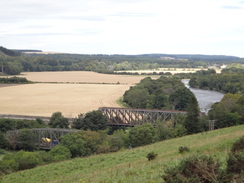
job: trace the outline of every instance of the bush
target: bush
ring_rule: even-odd
[[[5,159],[1,161],[0,166],[0,172],[2,172],[2,174],[8,174],[19,170],[19,164],[13,159]]]
[[[154,141],[155,143],[156,135],[155,130],[152,126],[151,124],[146,124],[144,125],[136,126],[132,128],[129,132],[129,140],[130,144],[132,147],[136,147],[153,143]]]
[[[82,133],[80,130],[79,132],[69,133],[61,137],[60,140],[61,144],[67,148],[68,148],[73,158],[74,157],[84,156],[84,145],[85,143],[83,139],[82,138],[81,133]]]
[[[234,153],[241,151],[244,151],[244,136],[242,136],[239,140],[234,143],[232,147],[231,152]]]
[[[241,152],[232,153],[230,154],[228,159],[227,162],[227,173],[240,174],[243,170],[244,172],[244,151],[239,151]]]
[[[214,161],[212,157],[204,156],[193,156],[182,161],[178,166],[171,168],[166,168],[165,173],[162,177],[165,182],[170,183],[198,183],[202,182],[207,183],[220,182],[221,177],[220,176],[221,171],[220,170],[220,165],[219,163]]]
[[[187,131],[185,127],[181,124],[176,124],[174,128],[172,130],[173,137],[181,137],[187,134]]]
[[[43,151],[40,151],[36,152],[41,159],[42,159],[43,163],[49,163],[53,162],[53,158],[54,159],[52,155],[49,153],[50,151],[49,152]]]
[[[233,182],[238,182],[238,180],[243,180],[244,178],[244,136],[241,137],[241,138],[234,143],[232,147],[231,152],[227,161],[227,168],[226,172],[227,180],[229,180]]]
[[[0,155],[3,155],[7,153],[4,149],[0,149]]]
[[[23,170],[33,168],[42,163],[42,161],[40,157],[37,153],[33,152],[27,152],[22,150],[14,154],[14,159],[19,165],[19,170]]]
[[[52,156],[54,161],[58,161],[70,159],[71,158],[71,154],[69,149],[62,145],[58,145],[56,146],[50,150],[49,154]]]
[[[19,148],[24,150],[31,151],[35,150],[36,149],[35,140],[35,134],[29,129],[23,129],[19,131],[18,141],[19,139],[18,146]]]
[[[157,140],[160,141],[164,140],[169,139],[172,137],[172,132],[170,128],[165,125],[161,123],[159,125],[158,123],[156,130],[155,128],[156,132]]]
[[[126,143],[127,135],[125,131],[123,130],[117,130],[117,132],[116,130],[112,136],[111,134],[109,141],[110,147],[110,151],[115,152],[125,147],[126,147]]]
[[[7,144],[7,142],[5,138],[4,133],[0,131],[0,148],[5,148]]]
[[[178,151],[179,149],[179,153],[189,152],[191,150],[186,146],[182,146],[180,147],[179,147]]]
[[[153,152],[151,152],[148,154],[147,155],[146,157],[148,158],[148,161],[154,160],[156,158],[157,154]]]

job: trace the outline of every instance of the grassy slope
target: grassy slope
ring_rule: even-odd
[[[183,158],[197,154],[210,154],[220,161],[224,162],[233,143],[235,141],[240,137],[244,135],[244,125],[241,126],[238,126],[204,133],[182,137],[161,142],[146,146],[118,152],[93,156],[85,158],[79,158],[71,160],[38,167],[33,169],[15,173],[5,176],[2,181],[4,183],[25,183],[29,182],[32,183],[43,182],[48,183],[53,182],[60,183],[75,182],[86,183],[90,182],[94,183],[98,182],[105,183],[109,182],[113,183],[120,182],[131,182],[135,183],[156,182],[162,182],[161,176],[166,165],[175,165]],[[157,158],[151,162],[147,160],[146,155],[152,151],[158,154]],[[178,154],[178,148],[181,146],[187,146],[190,148],[190,152],[183,154]]]

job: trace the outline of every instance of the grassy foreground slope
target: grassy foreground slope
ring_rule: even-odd
[[[181,159],[196,154],[208,154],[214,157],[220,161],[225,162],[231,147],[233,143],[242,136],[244,135],[244,125],[212,131],[159,142],[151,145],[141,147],[108,154],[96,155],[85,158],[78,158],[71,160],[39,167],[32,169],[11,174],[4,177],[0,182],[7,183],[25,183],[29,182],[62,183],[74,182],[85,183],[118,183],[131,182],[135,183],[158,182],[162,182],[161,176],[166,165],[172,166],[180,162]],[[147,160],[146,155],[152,151],[158,154],[157,159],[150,161]],[[180,146],[187,146],[190,148],[190,152],[179,154],[178,150]]]

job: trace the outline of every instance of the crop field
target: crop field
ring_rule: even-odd
[[[107,83],[111,84],[111,83],[115,84],[119,83],[122,84],[133,85],[139,82],[143,78],[147,76],[139,76],[121,75],[117,75],[103,74],[87,71],[64,71],[62,72],[24,72],[20,75],[17,77],[24,77],[31,81],[40,82],[60,82],[81,83],[85,83],[102,84]]]
[[[55,112],[60,111],[66,117],[74,117],[81,113],[85,113],[105,106],[110,107],[116,107],[120,106],[115,101],[120,98],[129,87],[140,81],[144,76],[128,76],[112,75],[100,74],[92,72],[78,72],[37,72],[23,73],[18,77],[25,77],[29,80],[39,82],[45,82],[47,83],[42,83],[18,85],[4,85],[0,86],[0,113],[3,114],[29,115],[40,116],[50,116]]]

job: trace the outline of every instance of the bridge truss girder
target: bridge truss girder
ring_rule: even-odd
[[[35,144],[36,144],[38,148],[46,149],[50,149],[59,143],[59,138],[65,134],[77,131],[77,130],[64,129],[48,128],[32,128],[34,129],[30,129],[34,134],[34,138],[33,140]],[[6,132],[6,138],[14,150],[20,142],[19,138],[20,130],[14,130]],[[47,142],[43,141],[43,138],[47,138],[51,140],[51,142]],[[55,144],[52,142],[56,142]]]
[[[102,107],[98,109],[108,118],[108,119],[112,125],[123,125],[130,126],[141,125],[146,123],[150,123],[154,125],[155,125],[159,122],[164,122],[172,118],[177,115],[181,114],[185,114],[188,112],[184,111],[180,111],[160,110],[156,110],[140,109],[120,108]]]

